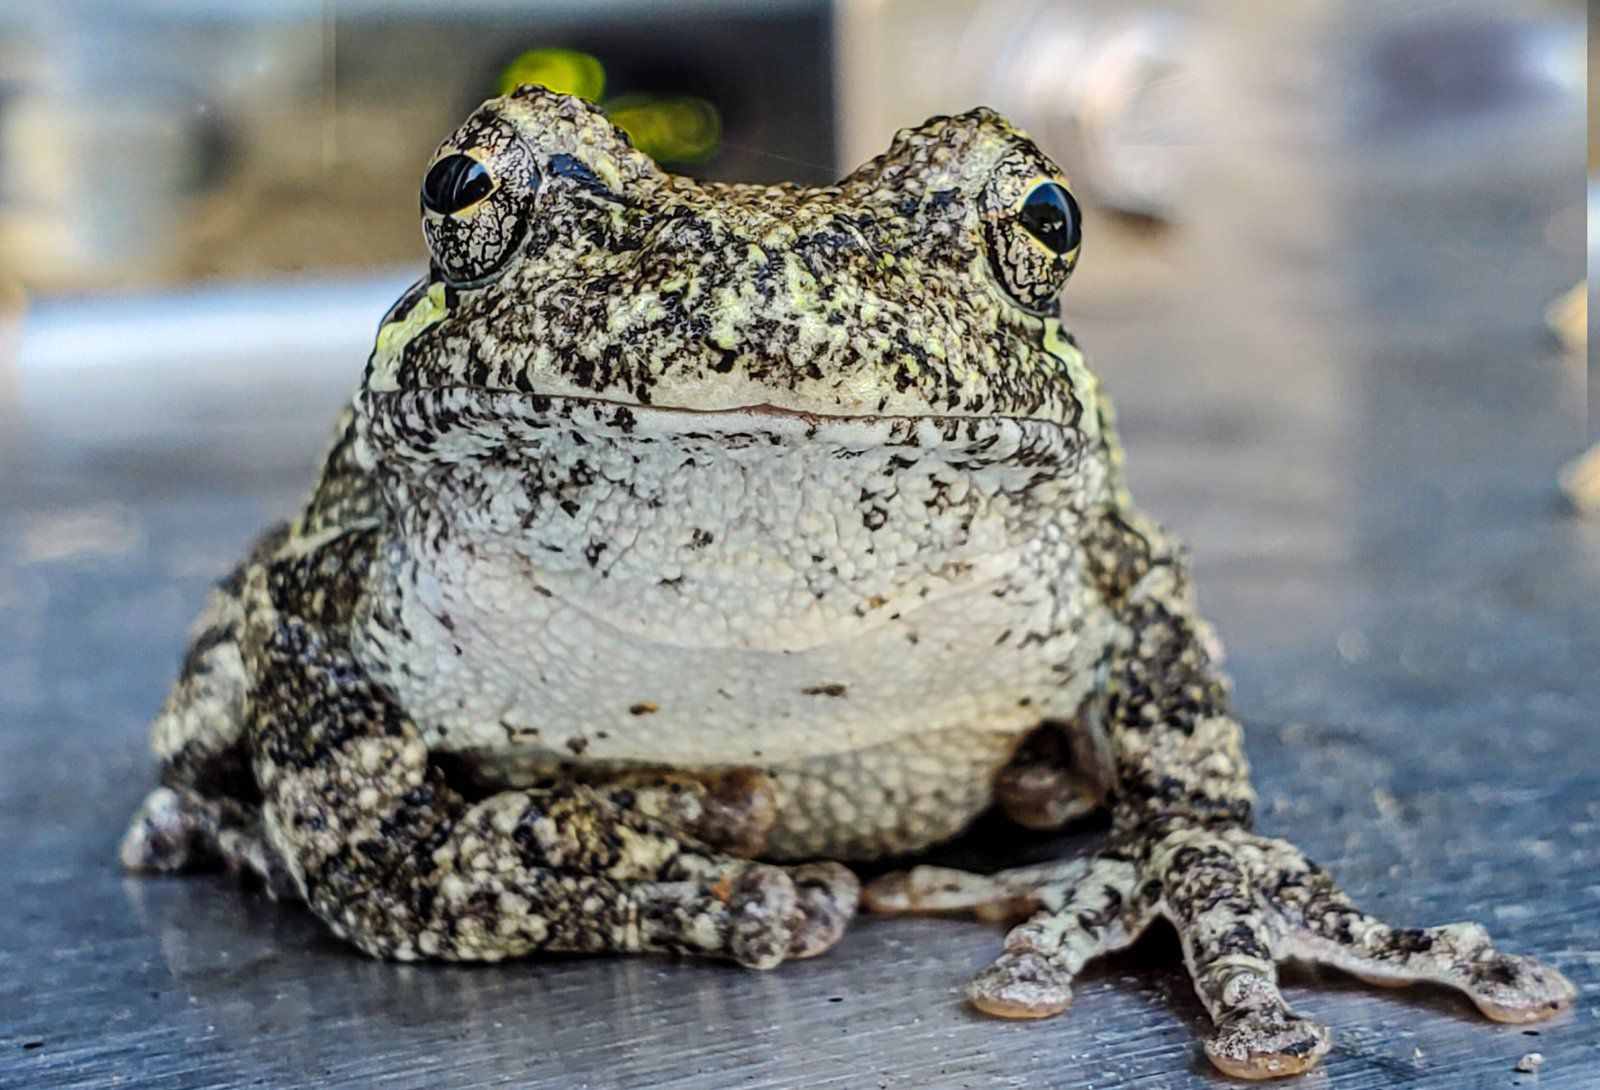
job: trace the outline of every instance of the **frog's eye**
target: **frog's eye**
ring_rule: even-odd
[[[530,150],[522,143],[506,142],[498,146],[474,146],[468,151],[449,151],[434,162],[425,174],[421,188],[424,233],[432,259],[446,281],[459,288],[482,286],[501,274],[526,238],[540,176]]]
[[[1050,314],[1057,306],[1056,298],[1076,264],[1082,240],[1082,211],[1068,189],[1059,181],[1039,175],[1037,158],[1005,160],[991,179],[983,194],[983,227],[991,271],[1005,292],[1022,308],[1034,314]]]
[[[1056,255],[1065,255],[1077,250],[1081,243],[1081,214],[1076,201],[1065,187],[1055,182],[1043,182],[1033,187],[1023,201],[1018,219],[1025,230]]]
[[[461,211],[479,202],[493,190],[494,183],[487,169],[471,156],[458,153],[442,158],[429,170],[422,184],[421,201],[424,208],[440,215],[450,215]]]

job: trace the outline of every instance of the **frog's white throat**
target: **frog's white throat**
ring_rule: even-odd
[[[529,582],[605,613],[614,601],[621,615],[636,617],[650,600],[695,599],[648,623],[677,630],[712,595],[750,620],[721,616],[717,634],[691,622],[684,640],[726,639],[745,627],[744,640],[784,642],[787,628],[812,626],[825,601],[842,610],[907,594],[926,597],[948,584],[966,586],[1044,532],[1038,520],[1082,487],[1079,435],[1056,424],[1005,418],[817,417],[762,408],[708,413],[649,409],[584,399],[545,399],[534,412],[471,392],[438,391],[386,409],[371,425],[384,456],[377,461],[400,531],[420,565],[443,564],[460,549],[518,566]]]

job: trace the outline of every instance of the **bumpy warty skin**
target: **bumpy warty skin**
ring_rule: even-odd
[[[1545,1017],[1572,998],[1560,973],[1494,950],[1476,925],[1398,930],[1362,913],[1293,846],[1254,833],[1248,771],[1210,629],[1198,618],[1181,550],[1134,507],[1123,485],[1110,407],[1061,321],[1057,297],[1079,255],[1079,214],[1059,170],[1021,133],[986,109],[902,131],[885,154],[831,187],[707,184],[663,173],[588,103],[528,87],[481,107],[436,153],[422,188],[431,270],[390,310],[314,490],[295,521],[267,533],[206,604],[180,678],[152,730],[164,778],[131,823],[121,854],[131,868],[169,871],[225,865],[305,902],[337,933],[381,957],[486,960],[554,950],[704,953],[761,969],[828,950],[855,912],[859,884],[838,862],[908,853],[955,835],[990,804],[1034,828],[1107,805],[1113,832],[1096,857],[985,877],[924,867],[879,878],[864,894],[870,908],[1025,918],[969,993],[980,1010],[1023,1018],[1060,1012],[1085,961],[1130,942],[1158,915],[1176,926],[1196,988],[1217,1026],[1205,1050],[1223,1071],[1255,1079],[1307,1070],[1328,1050],[1328,1030],[1291,1012],[1275,987],[1277,961],[1300,956],[1393,982],[1440,980],[1504,1021]]]
[[[627,404],[706,411],[763,405],[819,414],[1013,416],[1075,424],[1084,410],[1088,372],[1067,381],[1061,356],[1042,349],[1039,320],[1009,299],[987,260],[986,238],[1017,233],[984,230],[990,206],[1031,180],[1058,178],[1060,173],[1029,141],[995,114],[982,110],[901,133],[887,153],[830,188],[706,184],[665,174],[590,107],[541,97],[503,99],[475,115],[440,152],[527,146],[529,132],[537,132],[537,187],[520,212],[526,236],[518,256],[495,284],[475,293],[451,293],[435,320],[407,339],[381,337],[364,385],[369,396],[450,386],[604,398]],[[1057,260],[1055,286],[1064,282],[1071,260]],[[581,166],[559,149],[583,149]]]

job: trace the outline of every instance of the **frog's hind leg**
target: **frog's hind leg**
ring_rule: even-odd
[[[1112,775],[1106,757],[1096,750],[1096,731],[1077,723],[1046,721],[1029,734],[994,779],[994,804],[1005,817],[1024,828],[1053,832],[1104,807]]]
[[[837,864],[779,867],[722,854],[643,811],[637,788],[608,789],[573,783],[465,799],[445,781],[414,727],[383,693],[366,681],[345,650],[292,621],[279,626],[263,691],[274,698],[253,704],[252,741],[264,795],[264,829],[308,904],[337,933],[373,955],[400,959],[495,960],[537,952],[678,952],[723,957],[757,969],[823,952],[836,942],[855,909],[856,879]]]
[[[353,531],[274,559],[261,574],[262,609],[251,612],[251,656],[260,662],[248,709],[247,735],[262,800],[262,829],[309,906],[338,934],[374,956],[493,961],[535,952],[679,952],[726,958],[756,969],[819,953],[836,943],[856,907],[857,882],[847,869],[830,863],[784,868],[722,853],[655,814],[689,813],[661,794],[660,785],[620,784],[608,788],[569,781],[469,798],[451,784],[408,714],[363,669],[348,644],[351,616],[376,546],[375,535]],[[730,784],[731,795],[742,799],[756,790]],[[700,824],[721,825],[712,812],[701,810]]]
[[[151,727],[151,746],[161,763],[161,785],[148,795],[131,820],[118,853],[124,866],[132,871],[171,872],[223,869],[262,880],[274,894],[286,891],[284,871],[273,860],[259,833],[259,798],[244,737],[245,706],[249,680],[240,645],[245,613],[244,593],[252,569],[282,543],[287,527],[277,527],[260,538],[249,557],[214,589],[194,627],[179,676]]]

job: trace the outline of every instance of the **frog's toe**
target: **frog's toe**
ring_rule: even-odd
[[[813,957],[836,945],[856,911],[860,885],[850,870],[836,863],[826,862],[787,868],[764,864],[749,864],[732,882],[726,895],[729,926],[728,956],[744,967],[761,970],[772,969],[786,960]]]
[[[863,887],[861,902],[863,908],[875,914],[884,915],[898,915],[910,912],[914,903],[911,888],[913,871],[895,871],[880,876],[870,881]]]
[[[1149,907],[1138,894],[1136,869],[1127,860],[1109,857],[1078,858],[984,875],[942,867],[922,866],[882,876],[867,886],[862,901],[872,911],[884,914],[967,914],[986,921],[1009,921],[1028,917],[1007,934],[1004,953],[974,979],[967,994],[976,1009],[994,1016],[1023,1019],[1044,1018],[1061,1012],[1071,1003],[1071,980],[1089,959],[1130,944],[1149,919]]]
[[[793,925],[786,956],[792,959],[809,958],[825,952],[837,943],[855,914],[860,898],[860,882],[849,869],[838,863],[821,862],[794,867],[788,873],[795,886],[800,917]]]
[[[275,899],[295,896],[295,888],[286,868],[261,836],[252,817],[238,804],[205,798],[192,790],[161,786],[150,792],[133,818],[119,846],[119,858],[125,869],[135,872],[160,873],[223,869],[245,882],[255,883]]]
[[[203,825],[199,818],[173,789],[163,786],[150,792],[131,821],[119,846],[120,861],[127,870],[139,872],[175,872],[193,868],[201,853],[196,846],[203,838]]]
[[[986,1014],[1010,1019],[1035,1019],[1053,1016],[1065,1010],[1071,1003],[1071,973],[1045,956],[1030,951],[1006,952],[978,975],[969,986],[968,997],[974,1007]]]
[[[753,863],[746,867],[732,881],[726,893],[728,928],[726,956],[746,968],[764,970],[776,968],[788,955],[793,937],[804,918],[795,883],[782,867]]]
[[[1022,919],[1040,909],[1058,905],[1090,872],[1096,861],[1076,858],[1052,863],[1003,871],[990,875],[937,866],[919,865],[908,870],[886,874],[872,881],[863,892],[863,905],[875,914],[968,915],[990,922],[1010,922]]]
[[[1470,968],[1464,990],[1484,1014],[1497,1022],[1522,1023],[1545,1019],[1569,1007],[1576,994],[1574,986],[1558,971],[1525,956],[1496,954]]]
[[[1204,1045],[1206,1054],[1218,1069],[1235,1078],[1258,1080],[1300,1074],[1312,1068],[1330,1050],[1331,1038],[1327,1028],[1280,1005],[1270,1005],[1262,1009],[1239,1011],[1219,1021]]]
[[[1262,889],[1251,867],[1258,839],[1242,831],[1181,828],[1155,841],[1150,849],[1150,876],[1161,884],[1163,911],[1179,934],[1191,980],[1215,1027],[1205,1043],[1206,1054],[1220,1071],[1239,1078],[1264,1079],[1298,1074],[1312,1068],[1331,1047],[1328,1029],[1293,1012],[1279,990],[1276,964],[1282,955],[1271,893]]]
[[[911,914],[930,915],[971,914],[981,919],[999,920],[1021,918],[1038,906],[1032,891],[1006,882],[1003,875],[990,876],[944,867],[921,865],[905,871],[886,874],[870,882],[863,893],[863,903],[872,913],[888,915]]]
[[[1041,909],[1007,934],[1004,953],[974,979],[967,995],[975,1007],[984,1013],[1009,1018],[1043,1018],[1062,1012],[1071,1002],[1071,981],[1089,960],[1130,944],[1149,919],[1148,909],[1137,895],[1135,869],[1123,859],[1099,858],[993,876],[1015,898],[1025,879],[1046,879],[1031,896]]]

